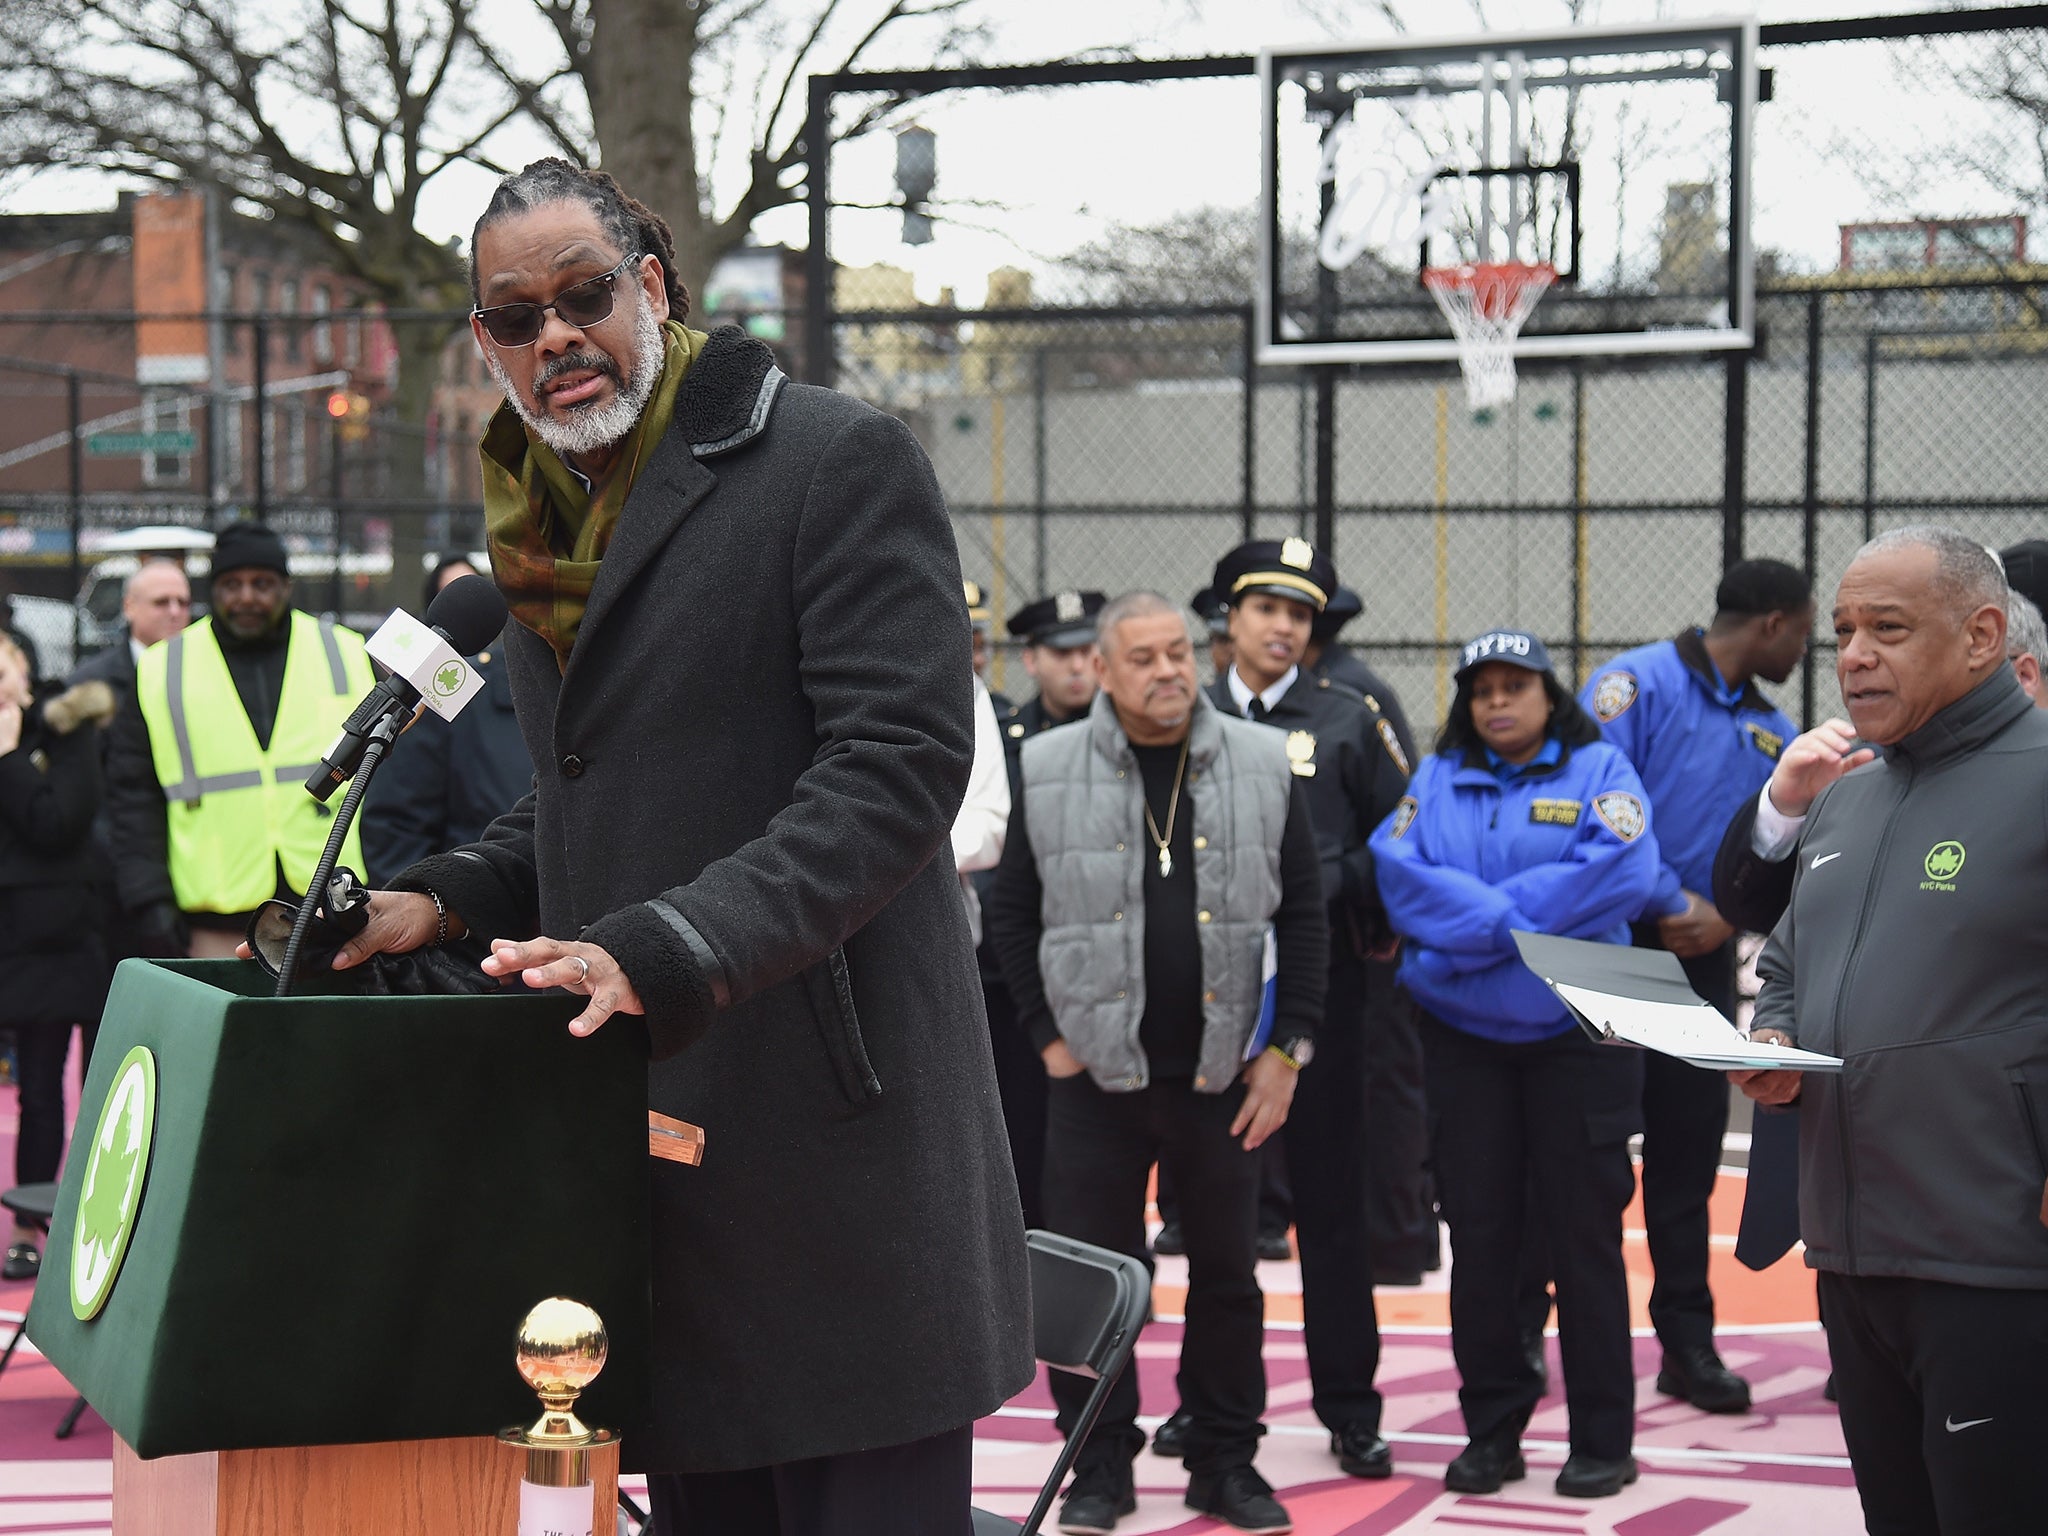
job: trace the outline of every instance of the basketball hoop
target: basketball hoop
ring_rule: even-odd
[[[1512,348],[1520,331],[1558,272],[1548,263],[1507,262],[1424,268],[1422,278],[1449,322],[1457,342],[1470,407],[1476,411],[1503,406],[1512,400],[1517,388]]]

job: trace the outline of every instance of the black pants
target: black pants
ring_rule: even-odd
[[[1640,1118],[1641,1052],[1593,1044],[1577,1028],[1538,1043],[1508,1044],[1476,1037],[1426,1016],[1422,1025],[1436,1172],[1453,1251],[1450,1291],[1453,1349],[1467,1434],[1476,1439],[1520,1433],[1538,1399],[1537,1377],[1523,1354],[1516,1302],[1532,1190],[1555,1285],[1572,1452],[1604,1458],[1625,1456],[1632,1445],[1634,1380],[1620,1223],[1635,1183],[1626,1145]]]
[[[1304,1314],[1304,1338],[1316,1415],[1333,1432],[1353,1423],[1377,1434],[1383,1401],[1374,1384],[1381,1349],[1374,1304],[1367,1100],[1366,979],[1361,961],[1342,953],[1332,965],[1324,1025],[1317,1033],[1315,1059],[1301,1075],[1283,1136],[1292,1179]]]
[[[1144,1221],[1146,1185],[1154,1161],[1170,1161],[1180,1181],[1182,1226],[1190,1274],[1179,1378],[1181,1404],[1192,1417],[1184,1462],[1192,1473],[1217,1472],[1252,1463],[1264,1413],[1263,1300],[1256,1278],[1255,1222],[1260,1160],[1228,1132],[1244,1094],[1240,1082],[1221,1094],[1197,1093],[1185,1079],[1164,1081],[1131,1093],[1108,1093],[1085,1074],[1051,1081],[1043,1193],[1049,1229],[1148,1261]],[[1082,1469],[1132,1460],[1143,1445],[1136,1372],[1128,1368],[1117,1381],[1077,1463]],[[1081,1376],[1053,1370],[1050,1379],[1062,1432],[1070,1431],[1094,1384]]]
[[[1017,1023],[1014,1004],[1004,983],[983,971],[983,990],[1000,1101],[1026,1228],[1043,1227],[1041,1192],[1047,1106],[1047,1079],[1043,1061]]]
[[[1365,1060],[1367,1151],[1367,1212],[1375,1267],[1384,1272],[1410,1275],[1438,1267],[1440,1259],[1436,1213],[1427,1171],[1427,1124],[1423,1058],[1414,1004],[1395,982],[1396,966],[1384,961],[1363,962],[1365,993]]]
[[[1660,1341],[1667,1350],[1713,1344],[1714,1304],[1709,1285],[1710,1201],[1717,1179],[1729,1109],[1729,1087],[1725,1076],[1649,1051],[1644,1062],[1642,1179],[1645,1226],[1655,1275],[1648,1311]],[[1694,990],[1733,1022],[1736,1002],[1733,942],[1705,955],[1680,961]]]
[[[1891,1277],[1852,1277],[1824,1271],[1818,1274],[1822,1313],[1834,1370],[1843,1430],[1870,1536],[2034,1536],[2048,1526],[2048,1391],[2048,1291],[1995,1290]]]
[[[1262,1238],[1270,1235],[1285,1236],[1295,1220],[1293,1195],[1284,1138],[1271,1138],[1255,1154],[1260,1164],[1258,1200],[1256,1210],[1256,1232]],[[1156,1199],[1162,1225],[1178,1225],[1180,1218],[1180,1199],[1170,1161],[1162,1160],[1158,1168]]]
[[[53,1182],[57,1177],[64,1144],[63,1076],[73,1025],[39,1022],[14,1024],[19,1076],[19,1125],[16,1153],[15,1182],[21,1184]],[[95,1022],[79,1026],[82,1062],[88,1064],[99,1025]]]
[[[653,1536],[898,1536],[907,1531],[939,1536],[968,1536],[972,1529],[971,1500],[973,1435],[972,1425],[902,1445],[728,1473],[649,1476]]]

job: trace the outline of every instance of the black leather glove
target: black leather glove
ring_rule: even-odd
[[[464,939],[403,954],[380,954],[343,972],[332,969],[333,957],[363,924],[337,925],[317,912],[303,938],[291,993],[300,996],[490,995],[504,984],[480,970],[490,950],[480,940]],[[251,919],[247,936],[257,962],[272,978],[278,976],[297,914],[295,905],[273,900],[259,907]]]
[[[133,936],[134,953],[145,959],[184,959],[190,956],[190,930],[182,912],[173,902],[159,901],[131,911],[127,916]]]

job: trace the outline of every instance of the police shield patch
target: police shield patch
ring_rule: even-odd
[[[1398,737],[1389,722],[1382,718],[1376,722],[1376,729],[1388,754],[1403,774],[1407,777],[1412,772],[1401,748]]]
[[[1397,839],[1402,837],[1412,824],[1419,810],[1419,804],[1413,796],[1403,796],[1398,802],[1392,814],[1391,836]]]
[[[1642,802],[1633,794],[1621,791],[1611,791],[1597,797],[1593,804],[1601,820],[1624,842],[1634,841],[1645,830],[1646,816]]]
[[[1603,675],[1596,684],[1593,695],[1594,712],[1601,722],[1613,721],[1635,702],[1639,693],[1639,685],[1634,676],[1626,671],[1612,671]]]
[[[1318,739],[1311,733],[1303,729],[1289,733],[1286,742],[1286,750],[1291,771],[1300,777],[1313,777],[1317,770],[1314,760]]]

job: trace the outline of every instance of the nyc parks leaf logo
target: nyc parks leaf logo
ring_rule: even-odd
[[[437,670],[433,679],[433,686],[437,695],[444,698],[452,697],[460,692],[468,680],[467,667],[460,660],[451,660]]]
[[[147,1047],[137,1045],[121,1063],[95,1129],[82,1182],[72,1251],[71,1300],[74,1316],[85,1322],[97,1316],[108,1299],[129,1245],[149,1159],[154,1123],[157,1087],[154,1057]]]
[[[1963,845],[1953,840],[1946,840],[1936,844],[1926,855],[1923,865],[1924,871],[1928,878],[1920,889],[1954,890],[1954,880],[1964,865],[1966,855]]]

